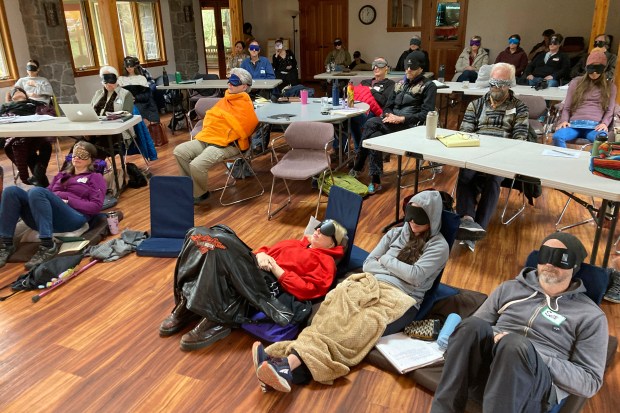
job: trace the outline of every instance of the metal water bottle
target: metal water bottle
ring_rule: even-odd
[[[337,108],[340,106],[339,101],[339,97],[338,82],[337,80],[333,80],[332,93],[332,104],[333,108]]]
[[[591,152],[591,156],[595,157],[599,156],[599,148],[601,144],[607,142],[608,138],[608,134],[606,132],[600,131],[602,132],[599,132],[593,144],[592,150]]]
[[[119,233],[119,217],[117,212],[116,211],[112,211],[107,213],[107,221],[110,233],[113,235],[115,235]]]
[[[445,79],[445,66],[444,64],[440,64],[439,67],[437,80],[442,83],[444,83]]]
[[[436,131],[438,120],[438,112],[436,111],[430,111],[427,113],[426,122],[426,138],[429,139],[436,139]]]

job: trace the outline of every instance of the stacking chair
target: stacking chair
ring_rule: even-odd
[[[219,97],[203,97],[196,101],[196,103],[194,107],[190,113],[194,112],[198,120],[198,122],[194,125],[192,124],[190,128],[190,139],[193,140],[195,136],[202,128],[203,120],[205,116],[207,111],[213,107],[220,99]],[[192,115],[188,115],[188,119],[191,119]]]
[[[522,101],[528,108],[529,119],[528,120],[530,128],[535,131],[535,132],[538,137],[542,137],[542,142],[545,142],[545,136],[547,131],[546,124],[541,121],[542,117],[546,120],[549,116],[549,111],[545,100],[542,96],[523,95],[519,95],[518,99]]]
[[[235,204],[254,198],[258,197],[264,194],[264,187],[251,165],[249,156],[251,153],[251,149],[248,149],[245,153],[241,151],[236,141],[233,143],[239,152],[232,157],[224,160],[224,164],[228,170],[226,173],[227,177],[224,186],[212,190],[215,191],[222,190],[219,200],[222,206],[227,206]],[[244,198],[232,200],[224,200],[226,191],[237,183],[234,175],[236,171],[242,171],[245,169],[254,179],[258,185],[257,187],[258,191]]]
[[[139,245],[136,250],[138,256],[163,257],[177,257],[182,249],[186,232],[194,226],[193,184],[191,178],[183,176],[154,176],[150,181],[150,209],[151,231],[150,236]]]
[[[281,137],[275,138],[272,142],[272,152],[274,159],[278,160],[275,150],[276,141],[284,137],[291,149],[271,169],[273,177],[268,209],[268,221],[281,210],[291,203],[291,193],[286,180],[305,180],[322,173],[324,179],[328,171],[333,183],[333,178],[328,150],[333,139],[334,133],[333,125],[329,123],[313,122],[300,122],[293,122]],[[288,194],[288,201],[272,213],[271,208],[272,201],[276,178],[282,178]],[[323,187],[319,186],[319,192],[315,216],[317,216]]]

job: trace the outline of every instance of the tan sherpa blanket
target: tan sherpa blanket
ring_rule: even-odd
[[[309,369],[314,379],[324,384],[332,384],[334,379],[348,374],[350,367],[359,364],[370,351],[384,332],[387,325],[402,316],[409,308],[415,304],[415,300],[394,286],[379,281],[370,273],[353,274],[328,294],[312,321],[312,324],[304,329],[296,340],[275,343],[266,349],[269,355],[279,357],[288,356],[294,348]]]

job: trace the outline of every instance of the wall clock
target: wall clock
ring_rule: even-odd
[[[371,5],[366,5],[361,7],[358,15],[359,19],[362,24],[369,25],[373,23],[375,21],[376,17],[376,9]]]

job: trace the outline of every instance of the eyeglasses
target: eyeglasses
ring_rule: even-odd
[[[383,68],[387,67],[387,63],[383,61],[377,60],[372,62],[372,66],[371,66],[373,70],[377,68]]]
[[[509,80],[492,78],[490,79],[489,80],[489,84],[491,87],[500,88],[506,87],[507,88],[511,86],[512,86],[512,80]]]
[[[256,45],[250,45],[248,49],[250,50],[248,51],[260,51],[260,46]]]

